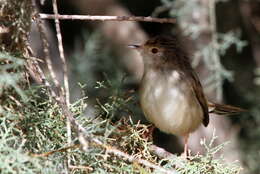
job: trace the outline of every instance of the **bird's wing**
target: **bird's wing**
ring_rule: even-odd
[[[198,101],[200,104],[203,111],[203,122],[204,126],[207,126],[209,123],[209,117],[208,106],[206,98],[204,94],[203,89],[198,77],[194,71],[192,70],[191,70],[187,73],[189,73],[189,77],[188,75],[189,81]]]
[[[231,115],[238,114],[242,112],[246,112],[246,110],[241,108],[229,105],[221,104],[214,103],[210,102],[208,102],[209,112],[210,113],[214,113],[220,115]]]

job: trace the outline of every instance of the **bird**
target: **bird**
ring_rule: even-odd
[[[144,72],[140,84],[139,95],[140,93],[140,102],[145,118],[161,131],[166,133],[184,137],[184,156],[187,157],[188,153],[188,139],[190,134],[199,128],[201,124],[207,127],[210,121],[209,116],[210,113],[215,113],[221,115],[237,114],[246,110],[234,106],[209,102],[206,97],[203,91],[203,88],[197,74],[192,67],[188,55],[179,43],[179,42],[176,36],[163,36],[159,35],[151,38],[143,44],[132,44],[127,46],[136,50],[140,53],[143,60],[144,68]]]

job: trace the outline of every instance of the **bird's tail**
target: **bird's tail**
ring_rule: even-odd
[[[208,103],[209,109],[209,113],[214,113],[220,115],[231,115],[238,114],[244,112],[246,112],[246,110],[241,108],[229,105],[221,104],[212,103]]]

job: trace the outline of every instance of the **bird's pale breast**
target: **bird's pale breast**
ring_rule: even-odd
[[[184,135],[192,132],[196,130],[200,125],[202,123],[203,115],[202,109],[196,97],[188,83],[180,78],[180,74],[176,71],[167,72],[167,74],[160,74],[157,72],[151,70],[151,71],[145,73],[142,81],[140,94],[141,96],[141,105],[144,112],[146,118],[162,131],[168,133],[179,135]]]

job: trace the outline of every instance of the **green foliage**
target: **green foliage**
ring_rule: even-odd
[[[1,53],[1,70],[0,79],[1,83],[0,104],[1,102],[0,111],[0,157],[0,170],[2,174],[19,173],[55,173],[55,166],[47,160],[43,160],[31,157],[28,153],[28,149],[32,150],[30,147],[32,143],[39,143],[36,141],[32,141],[36,137],[31,137],[26,133],[31,133],[30,130],[34,124],[34,120],[32,118],[39,116],[37,110],[38,108],[32,105],[31,102],[38,103],[34,98],[34,95],[25,89],[24,66],[24,60],[10,55],[6,53]],[[29,115],[31,119],[24,122]]]
[[[35,158],[33,158],[27,154],[24,148],[25,148],[25,144],[27,140],[23,138],[22,134],[23,134],[21,130],[16,128],[15,127],[15,123],[12,122],[4,117],[1,117],[0,120],[0,156],[0,172],[3,174],[17,173],[21,174],[48,173],[57,173],[59,172],[55,172],[55,165],[54,165],[47,160],[43,160]],[[11,116],[10,112],[9,114],[5,115],[10,117]]]
[[[27,0],[19,1],[21,0],[14,0],[10,1],[6,0],[1,0],[0,3],[1,9],[0,7],[1,21],[1,29],[3,28],[2,27],[7,30],[7,33],[1,33],[0,46],[0,51],[10,51],[13,53],[20,53],[25,50],[26,46],[25,45],[28,33],[29,33],[31,24],[31,11],[32,13],[31,1]]]
[[[227,163],[224,158],[223,156],[219,158],[215,158],[214,156],[222,149],[228,144],[226,143],[220,144],[216,146],[213,145],[215,140],[218,138],[213,134],[212,139],[207,143],[205,139],[201,140],[201,145],[205,148],[206,152],[205,155],[202,155],[198,154],[194,156],[190,156],[188,162],[186,159],[179,157],[174,156],[170,159],[168,160],[164,160],[160,161],[160,163],[164,163],[166,161],[168,162],[164,165],[164,167],[169,168],[175,167],[177,171],[181,174],[195,174],[199,173],[216,174],[220,174],[224,173],[227,174],[231,174],[240,173],[242,169],[243,168],[239,168],[236,162],[232,163]]]
[[[233,45],[235,46],[238,53],[242,51],[242,50],[247,44],[247,42],[243,40],[239,39],[241,38],[241,31],[237,30],[233,31],[232,31],[225,33],[219,33],[218,35],[219,43],[218,47],[218,51],[220,55],[224,55],[228,49],[229,48]]]
[[[20,88],[18,84],[20,79],[24,78],[23,77],[23,73],[21,71],[22,67],[23,67],[25,62],[22,58],[18,58],[11,55],[7,53],[0,52],[0,96],[7,90],[8,90],[11,88],[15,89],[16,92],[24,99],[25,99],[25,96],[22,89]]]

